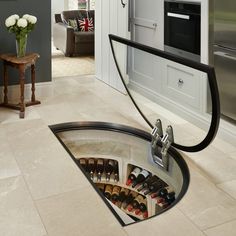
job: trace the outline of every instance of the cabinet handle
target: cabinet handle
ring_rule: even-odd
[[[121,3],[123,7],[124,9],[126,5],[123,0],[121,0]]]
[[[178,86],[182,86],[184,83],[183,79],[179,79],[178,82]]]

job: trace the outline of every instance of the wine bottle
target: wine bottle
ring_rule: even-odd
[[[89,173],[92,180],[93,180],[95,171],[96,169],[96,162],[94,158],[89,158],[88,161],[88,165],[87,170],[88,168],[88,173]]]
[[[113,171],[114,171],[115,161],[113,160],[108,160],[105,166],[106,180],[108,183],[110,181],[110,177]]]
[[[142,212],[143,213],[147,211],[147,199],[146,198],[144,199],[140,202],[140,204],[138,208],[135,212],[136,215],[138,215]]]
[[[136,181],[136,179],[140,173],[141,171],[142,170],[138,167],[135,167],[129,175],[127,180],[126,185],[129,186],[135,179]]]
[[[125,188],[122,188],[119,195],[119,200],[120,202],[124,202],[124,200],[128,197],[130,190]]]
[[[118,186],[114,186],[113,189],[111,196],[111,199],[113,203],[117,202],[119,200],[119,196],[121,189],[122,188]]]
[[[96,167],[97,177],[98,181],[101,181],[101,177],[104,171],[104,159],[101,159],[101,158],[97,160],[97,169]]]
[[[117,182],[119,181],[119,168],[118,165],[119,167],[118,162],[119,161],[115,161],[114,172],[114,181]]]
[[[100,183],[97,183],[96,185],[99,190],[103,193],[104,191],[105,185]]]
[[[143,213],[143,218],[146,219],[148,218],[148,211],[147,211]]]
[[[166,187],[161,189],[160,188],[159,195],[159,196],[165,198],[166,197],[168,193],[174,192],[172,188],[169,186]]]
[[[87,172],[87,159],[83,158],[80,158],[78,161],[78,162],[85,171]]]
[[[162,188],[166,185],[161,179],[159,179],[153,183],[152,184],[148,186],[148,190],[144,192],[144,195],[151,194],[149,193],[154,193],[161,189]]]
[[[159,203],[157,203],[156,208],[156,212],[159,212],[164,209],[168,207],[169,205],[167,202],[163,201]]]
[[[150,174],[149,172],[144,169],[143,169],[134,181],[133,180],[132,186],[133,188],[137,186],[139,184],[143,182],[147,179]]]
[[[158,177],[154,175],[154,176],[148,178],[137,190],[139,192],[146,189],[147,188],[153,183],[159,179]]]
[[[124,201],[122,205],[122,208],[125,209],[129,206],[128,205],[132,203],[132,202],[136,197],[137,195],[138,197],[138,193],[134,192],[135,191],[130,191],[129,195],[127,197]]]
[[[112,193],[113,188],[112,185],[106,185],[104,193],[105,197],[110,200]]]
[[[127,208],[129,212],[130,211],[131,212],[133,210],[139,208],[140,204],[144,199],[145,198],[141,195],[138,195]]]
[[[165,199],[168,204],[172,204],[175,200],[175,192],[172,192],[168,193],[165,197]]]

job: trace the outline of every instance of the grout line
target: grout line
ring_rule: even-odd
[[[204,230],[199,227],[201,226],[199,226],[188,216],[178,207],[178,205],[175,207],[190,221],[197,229],[203,233],[204,233]]]
[[[232,219],[219,224],[215,226],[208,227],[202,231],[204,231],[204,232],[211,229],[219,227],[223,225],[227,224],[236,220],[236,216],[235,218],[232,218]]]

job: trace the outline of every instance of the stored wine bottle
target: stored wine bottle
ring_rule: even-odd
[[[118,161],[115,161],[114,172],[114,181],[117,182],[119,181],[119,172]]]
[[[110,200],[112,193],[113,188],[112,185],[106,185],[104,193],[105,197]]]
[[[138,197],[138,193],[134,192],[135,191],[130,191],[130,192],[128,196],[125,200],[122,205],[122,208],[126,209],[128,206],[128,205],[132,203],[132,202],[136,197],[137,195]]]
[[[104,193],[104,191],[105,185],[100,183],[97,183],[96,185],[101,192]]]
[[[114,186],[113,189],[111,197],[112,202],[114,203],[118,201],[119,200],[119,196],[121,189],[122,188],[118,186]]]
[[[90,176],[92,180],[94,178],[94,174],[96,169],[96,162],[94,158],[89,158],[88,161],[88,167],[87,165],[88,172],[90,175]]]
[[[147,211],[147,199],[145,199],[147,198],[143,199],[140,203],[139,207],[135,212],[136,215],[138,215],[142,212],[143,213]]]
[[[144,199],[145,198],[141,195],[138,195],[128,207],[127,206],[128,211],[131,211],[135,209],[139,208],[140,204]]]
[[[122,188],[119,195],[119,200],[120,202],[124,202],[124,200],[128,197],[130,190],[125,188]]]
[[[154,175],[154,176],[148,178],[137,190],[139,192],[146,189],[147,188],[153,183],[159,179],[158,177]]]
[[[101,177],[103,172],[104,172],[104,159],[98,159],[97,162],[97,169],[96,167],[97,177],[98,181],[101,181]]]
[[[160,188],[159,195],[159,196],[165,198],[166,197],[168,193],[174,192],[172,188],[169,186],[166,187],[161,189]]]
[[[143,213],[143,218],[146,219],[148,218],[148,211],[147,211]]]
[[[143,169],[139,174],[135,180],[133,181],[132,186],[133,188],[137,186],[135,185],[137,185],[143,182],[147,179],[150,174],[149,172]]]
[[[87,159],[83,158],[80,158],[78,161],[82,168],[87,172]]]
[[[140,173],[141,171],[142,170],[138,167],[135,167],[129,175],[127,180],[126,185],[129,186],[135,179],[136,181],[136,179]]]
[[[110,177],[112,173],[114,170],[115,165],[115,161],[113,160],[108,160],[105,166],[106,180],[108,183],[110,181]]]
[[[165,199],[168,204],[172,204],[175,200],[175,192],[172,192],[168,193],[165,197]]]
[[[164,209],[168,207],[169,205],[167,202],[163,201],[164,202],[157,203],[156,207],[156,211],[159,212]]]
[[[153,183],[152,184],[148,186],[148,190],[144,192],[144,195],[146,195],[150,193],[154,193],[161,189],[162,188],[166,185],[161,179],[159,179]]]

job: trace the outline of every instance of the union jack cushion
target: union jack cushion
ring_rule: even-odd
[[[92,18],[83,18],[81,21],[79,18],[78,22],[79,20],[79,25],[80,31],[86,32],[90,31],[88,32],[92,32],[94,31],[94,27],[93,20]]]

